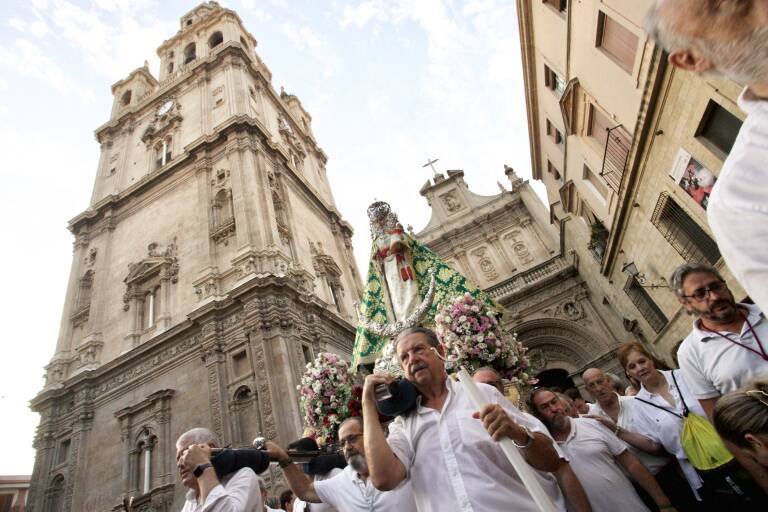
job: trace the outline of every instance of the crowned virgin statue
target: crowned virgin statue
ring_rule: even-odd
[[[450,267],[433,252],[403,230],[397,216],[386,202],[376,201],[368,207],[368,212],[372,241],[372,247],[367,277],[359,311],[359,324],[357,328],[351,366],[353,372],[361,365],[373,365],[382,356],[388,341],[407,328],[417,325],[435,327],[434,320],[438,305],[450,303],[454,298],[467,293],[502,313],[502,309],[484,292],[468,279]]]

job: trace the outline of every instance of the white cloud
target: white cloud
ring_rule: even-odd
[[[363,28],[368,22],[382,12],[378,5],[371,1],[366,1],[355,7],[348,6],[344,7],[343,18],[340,25],[344,28],[351,24],[355,25],[359,28]]]
[[[92,102],[94,98],[93,92],[89,88],[81,87],[79,83],[67,75],[54,60],[44,54],[36,44],[24,39],[17,39],[11,49],[0,45],[0,66],[4,67],[11,72],[24,76],[30,76],[46,83],[64,96],[71,97],[77,97],[86,104]]]
[[[8,20],[8,25],[13,28],[19,31],[24,32],[26,31],[26,22],[23,20],[17,17],[13,17]]]
[[[281,31],[297,49],[309,55],[322,70],[324,78],[329,78],[337,74],[341,67],[341,59],[331,46],[325,37],[319,34],[307,25],[297,26],[289,22],[284,22],[281,26]]]

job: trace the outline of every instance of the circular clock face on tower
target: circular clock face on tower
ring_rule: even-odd
[[[169,111],[172,107],[174,103],[173,100],[169,99],[170,100],[165,101],[160,107],[157,112],[158,115],[163,115]]]

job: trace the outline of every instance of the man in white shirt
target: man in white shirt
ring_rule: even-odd
[[[634,400],[632,397],[619,396],[615,391],[615,386],[611,379],[601,370],[597,368],[590,368],[583,373],[582,377],[586,389],[597,402],[591,405],[589,413],[586,417],[596,419],[628,445],[630,450],[654,476],[658,473],[671,461],[668,457],[663,457],[663,449],[661,445],[631,430]]]
[[[762,311],[768,308],[768,176],[768,103],[768,60],[764,51],[768,44],[768,3],[763,0],[706,0],[658,0],[647,16],[647,32],[669,52],[669,60],[673,65],[697,73],[717,73],[746,86],[737,103],[748,115],[718,177],[707,208],[708,220],[724,260],[737,279]]]
[[[737,304],[725,281],[713,267],[686,264],[679,267],[671,278],[670,285],[681,303],[694,318],[692,331],[683,342],[678,351],[678,360],[692,394],[697,398],[710,418],[715,403],[721,395],[739,388],[752,380],[768,375],[768,322],[758,307],[748,304]]]
[[[418,327],[403,331],[396,341],[396,349],[406,377],[421,393],[416,408],[405,417],[400,416],[390,424],[388,439],[379,424],[374,386],[383,383],[390,384],[393,378],[383,375],[370,375],[366,377],[363,393],[363,413],[365,424],[365,449],[372,482],[378,488],[384,490],[395,488],[407,479],[411,482],[417,507],[420,512],[478,512],[501,510],[534,511],[538,508],[496,441],[506,436],[518,445],[525,460],[533,467],[541,485],[558,510],[564,510],[564,501],[555,479],[550,472],[558,470],[564,462],[542,425],[529,415],[524,415],[490,385],[477,384],[489,404],[479,412],[459,384],[448,378],[443,361],[446,352],[433,331]]]
[[[768,322],[759,307],[748,304],[737,304],[725,281],[715,269],[709,266],[684,264],[677,269],[670,280],[670,286],[686,310],[695,317],[692,330],[678,349],[678,360],[691,393],[695,396],[710,419],[717,399],[724,394],[737,389],[751,381],[768,375]],[[750,473],[763,490],[768,494],[768,470],[750,459],[736,452],[735,456]]]
[[[399,486],[389,491],[380,491],[374,487],[369,478],[369,472],[364,453],[363,420],[357,417],[346,419],[339,427],[339,443],[349,464],[343,471],[330,479],[313,481],[301,472],[291,460],[287,453],[274,443],[268,442],[266,446],[268,453],[278,461],[291,488],[298,498],[309,503],[323,503],[333,506],[340,512],[416,512],[410,482],[404,482]]]
[[[533,392],[530,400],[534,414],[544,423],[569,459],[572,467],[584,487],[594,512],[644,512],[648,510],[633,488],[622,468],[648,493],[661,511],[675,510],[653,477],[637,458],[628,451],[627,445],[593,419],[583,418],[570,418],[565,414],[562,402],[554,392],[541,388]]]
[[[203,428],[194,428],[181,435],[176,443],[176,452],[177,466],[182,483],[188,489],[181,512],[250,512],[261,510],[262,504],[257,478],[253,470],[247,467],[219,479],[211,463],[211,448],[215,448],[218,444],[214,435],[210,430]]]

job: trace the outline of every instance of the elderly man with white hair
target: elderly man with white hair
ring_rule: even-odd
[[[246,512],[261,511],[262,503],[257,477],[253,470],[247,467],[219,478],[211,462],[211,449],[219,446],[215,436],[210,430],[203,428],[193,428],[180,436],[176,443],[176,456],[178,472],[183,485],[188,488],[181,512]]]
[[[748,114],[714,187],[707,210],[708,220],[724,260],[761,311],[768,311],[768,210],[765,203],[768,196],[768,123],[768,3],[764,0],[658,0],[647,15],[647,31],[669,54],[669,62],[678,67],[697,73],[717,73],[746,86],[738,101],[739,107]]]

